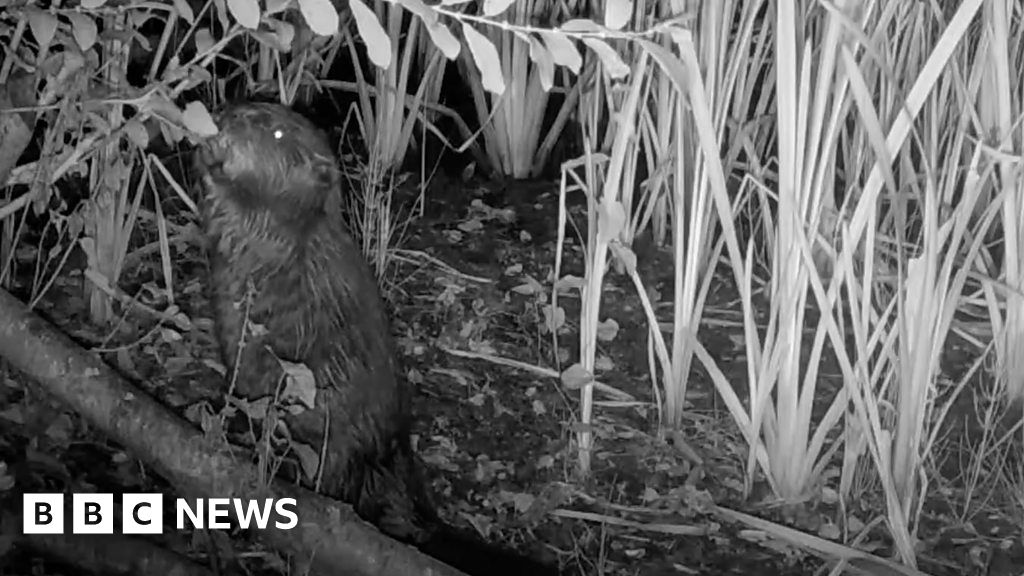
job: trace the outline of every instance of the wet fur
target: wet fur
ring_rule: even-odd
[[[467,571],[472,551],[487,563],[485,574],[502,573],[495,561],[529,574],[545,573],[539,566],[453,532],[438,521],[425,487],[421,467],[409,443],[409,393],[404,380],[398,377],[388,319],[371,271],[343,224],[339,212],[343,185],[335,157],[323,133],[302,116],[279,105],[246,103],[228,108],[218,116],[219,132],[196,153],[203,191],[202,210],[210,257],[212,293],[219,340],[227,367],[238,367],[237,393],[250,399],[274,394],[283,376],[276,357],[307,365],[314,373],[318,388],[317,409],[287,420],[292,436],[320,451],[325,430],[330,431],[321,491],[353,505],[359,515],[396,539],[419,545],[426,552]],[[250,338],[238,357],[246,310],[244,304],[252,287],[248,319],[267,328],[260,336]]]

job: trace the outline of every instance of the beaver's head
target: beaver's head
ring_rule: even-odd
[[[205,185],[207,200],[217,203],[230,203],[232,208],[245,213],[268,212],[280,219],[300,221],[322,216],[331,204],[337,202],[341,183],[341,176],[337,160],[323,132],[304,116],[282,105],[247,102],[228,106],[215,116],[219,132],[202,144],[197,153],[197,164]]]

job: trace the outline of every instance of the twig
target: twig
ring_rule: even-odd
[[[483,360],[496,364],[527,371],[540,376],[545,377],[560,379],[560,374],[555,370],[529,364],[519,361],[484,353],[463,351],[446,348],[441,348],[448,354],[459,357]],[[593,379],[592,383],[597,390],[622,401],[636,401],[635,397],[625,392]]]

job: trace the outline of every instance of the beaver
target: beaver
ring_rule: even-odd
[[[220,131],[197,148],[196,157],[203,227],[207,243],[216,334],[226,366],[235,373],[236,393],[250,399],[275,395],[284,375],[280,360],[303,364],[311,370],[316,382],[315,408],[285,418],[292,438],[310,446],[323,456],[319,472],[321,492],[352,505],[356,513],[391,537],[410,544],[468,574],[558,574],[554,568],[491,545],[442,523],[434,508],[422,464],[410,443],[410,389],[399,373],[386,310],[371,269],[344,224],[340,212],[344,189],[339,163],[324,133],[302,114],[280,104],[244,102],[228,105],[214,117]],[[247,324],[264,326],[261,330],[243,331]]]

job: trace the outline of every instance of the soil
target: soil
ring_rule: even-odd
[[[426,213],[406,228],[385,286],[404,372],[416,386],[414,443],[430,467],[443,518],[513,548],[538,549],[564,563],[566,574],[655,575],[741,574],[788,575],[827,573],[827,563],[803,549],[715,513],[716,506],[742,511],[828,540],[850,541],[884,514],[885,505],[870,481],[858,482],[842,514],[834,498],[843,453],[838,453],[812,498],[798,506],[776,506],[761,481],[744,491],[746,446],[707,376],[695,361],[687,397],[689,408],[681,435],[661,439],[648,369],[647,326],[631,280],[614,270],[607,274],[600,318],[618,323],[597,350],[600,381],[634,398],[629,402],[613,402],[598,392],[593,427],[595,442],[590,476],[578,478],[571,435],[579,393],[563,387],[558,379],[453,352],[488,354],[560,372],[578,357],[578,297],[560,295],[566,321],[556,340],[544,328],[556,251],[558,186],[552,182],[502,184],[436,180],[428,191]],[[80,274],[64,273],[41,304],[39,310],[85,344],[106,349],[105,357],[181,413],[196,419],[200,405],[223,394],[209,360],[216,358],[205,294],[202,257],[196,244],[180,243],[172,248],[174,301],[193,326],[186,331],[130,310],[116,328],[103,331],[87,324]],[[69,490],[106,487],[116,491],[166,489],[140,463],[96,435],[14,373],[7,373],[0,387],[0,456],[19,493],[48,487]],[[947,483],[931,490],[920,528],[920,569],[929,574],[1019,574],[1023,563],[1021,504],[1011,507],[1008,493],[991,490],[983,474],[970,499],[962,478],[964,457],[978,448],[957,439],[978,434],[948,435],[939,451],[947,460],[928,464]],[[737,292],[724,266],[713,281],[699,338],[744,398],[746,367]],[[672,263],[670,253],[643,237],[634,245],[641,275],[663,322],[671,320]],[[156,254],[135,260],[120,285],[154,309],[168,306]],[[577,230],[585,228],[585,214],[578,198],[571,201],[562,274],[583,275]],[[977,356],[977,348],[957,340],[947,344],[945,379],[954,382]],[[264,552],[242,555],[245,541],[218,542],[254,573],[274,573],[277,561]],[[883,524],[876,524],[857,546],[885,558],[891,555]],[[205,561],[214,538],[185,535],[169,544]],[[818,385],[820,399],[829,399],[841,385],[838,368],[825,364]],[[964,422],[972,402],[959,402],[949,421]],[[32,573],[63,574],[59,565],[45,565]],[[13,496],[0,484],[2,505],[10,505]]]

